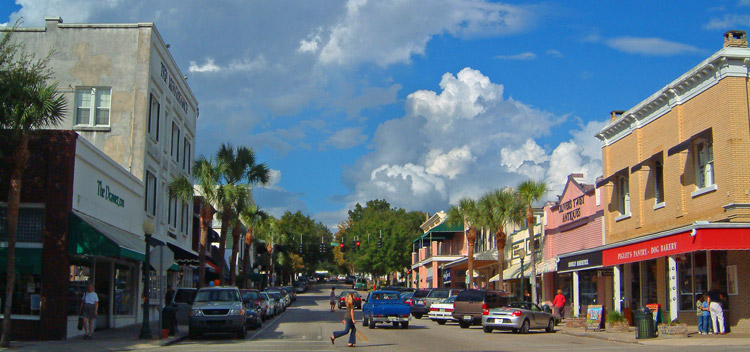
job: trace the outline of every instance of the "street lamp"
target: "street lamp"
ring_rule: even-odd
[[[150,251],[151,237],[154,230],[154,225],[152,221],[147,219],[143,222],[142,227],[145,237],[145,260],[143,266],[144,295],[143,302],[143,321],[139,336],[139,339],[151,339],[152,337],[149,325],[149,305],[150,277],[149,273],[150,269]]]
[[[518,251],[521,264],[521,301],[526,301],[525,292],[524,293],[525,285],[524,264],[525,255],[525,251],[526,250],[522,249]]]

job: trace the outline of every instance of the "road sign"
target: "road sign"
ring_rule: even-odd
[[[331,246],[338,246],[338,242],[331,242]]]

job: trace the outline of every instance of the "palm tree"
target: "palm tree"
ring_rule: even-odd
[[[257,184],[267,184],[269,177],[269,173],[268,169],[264,163],[256,164],[255,154],[251,148],[242,146],[235,148],[231,144],[223,143],[217,152],[216,157],[219,162],[225,166],[224,171],[221,175],[220,182],[217,186],[219,196],[217,200],[222,221],[220,235],[219,252],[220,258],[224,258],[228,227],[233,215],[231,207],[238,197],[248,196],[244,189]],[[224,266],[222,265],[219,270],[220,282],[224,284]]]
[[[220,175],[223,171],[224,166],[219,163],[215,163],[212,159],[201,156],[195,161],[192,171],[192,178],[195,183],[195,187],[187,177],[179,177],[170,182],[168,189],[170,197],[190,202],[192,201],[197,189],[201,204],[200,217],[199,265],[199,280],[198,287],[202,287],[205,281],[206,252],[208,245],[208,234],[211,230],[211,225],[214,213],[216,212],[213,206],[217,200],[217,186]]]
[[[254,238],[254,231],[256,226],[261,222],[266,219],[268,215],[255,204],[248,204],[240,213],[240,219],[247,227],[247,231],[245,235],[245,249],[243,257],[243,262],[242,271],[246,281],[248,277],[247,269],[248,271],[248,261],[250,254],[250,246],[253,242]]]
[[[236,283],[236,264],[240,241],[240,237],[242,230],[242,223],[240,217],[240,213],[248,206],[250,195],[249,197],[250,192],[249,188],[244,185],[238,185],[237,188],[238,193],[237,193],[231,208],[232,216],[231,214],[232,237],[233,239],[232,252],[230,264],[230,282],[233,287]]]
[[[479,217],[476,200],[465,198],[460,200],[458,206],[451,206],[448,212],[448,223],[452,225],[463,225],[465,229],[468,225],[468,231],[466,231],[466,236],[468,244],[468,278],[467,288],[472,288],[474,267],[474,249],[476,238],[476,230],[474,226]]]
[[[13,54],[6,51],[11,32],[8,32],[0,45],[3,57],[0,66],[0,91],[3,98],[0,102],[0,129],[6,130],[7,134],[2,138],[8,138],[12,149],[10,153],[11,164],[10,180],[7,207],[8,260],[6,270],[7,276],[3,325],[1,343],[2,347],[10,347],[10,342],[12,299],[15,277],[15,250],[22,180],[29,155],[28,145],[31,131],[60,123],[66,112],[66,104],[62,95],[58,92],[56,83],[48,84],[47,80],[52,77],[46,67],[47,59],[33,62],[25,55],[13,61]]]
[[[536,260],[537,260],[534,230],[535,220],[534,222],[533,204],[539,202],[548,191],[548,187],[545,182],[529,180],[520,184],[517,189],[518,198],[520,202],[526,210],[526,218],[529,235],[529,250],[531,253],[531,265],[530,280],[532,301],[537,304],[536,281]]]
[[[495,236],[496,246],[498,253],[498,267],[499,272],[498,289],[503,287],[503,274],[504,252],[507,242],[507,235],[505,232],[505,226],[512,224],[519,224],[523,221],[522,212],[522,206],[515,198],[511,189],[506,189],[492,191],[484,195],[478,202],[478,208],[480,217],[479,224],[483,227],[487,227],[491,229],[495,229]]]

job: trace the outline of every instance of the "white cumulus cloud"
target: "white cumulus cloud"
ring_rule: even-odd
[[[217,72],[221,70],[221,68],[215,64],[213,58],[207,58],[204,64],[200,65],[194,61],[190,61],[189,72],[196,72],[200,73],[211,72]]]
[[[432,175],[448,177],[450,179],[454,179],[460,174],[464,173],[475,159],[470,150],[469,146],[464,146],[459,148],[454,149],[449,152],[444,154],[437,150],[430,151],[427,156],[426,161],[427,165],[426,172]]]
[[[606,40],[606,45],[614,49],[627,53],[654,56],[669,56],[696,53],[700,53],[701,49],[691,45],[670,41],[660,38],[619,37]]]
[[[367,140],[367,136],[363,134],[363,127],[353,127],[351,128],[346,128],[338,131],[332,134],[324,143],[324,145],[328,145],[338,149],[347,149],[359,145],[363,143]]]

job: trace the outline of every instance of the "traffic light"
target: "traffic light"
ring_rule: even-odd
[[[358,239],[355,243],[355,247],[357,251],[359,251],[361,242]]]
[[[382,248],[382,238],[379,238],[378,241],[378,248]]]
[[[357,252],[358,248],[357,242],[359,241],[354,240],[352,243],[352,247],[355,252],[356,250]]]
[[[345,245],[342,241],[339,245],[340,249],[341,252],[345,252]]]
[[[325,251],[325,245],[322,243],[321,242],[319,249],[320,253],[324,253]]]
[[[299,249],[299,254],[302,254],[303,250],[303,246],[300,242]]]

